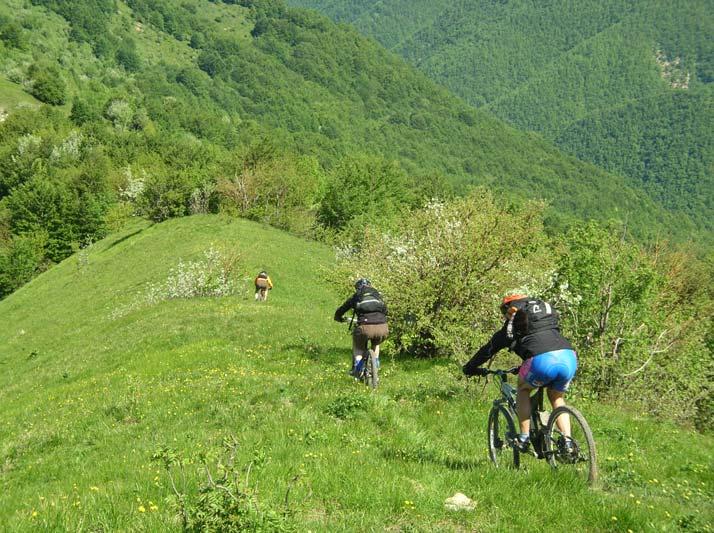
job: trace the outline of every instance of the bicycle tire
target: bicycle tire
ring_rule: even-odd
[[[368,350],[368,355],[366,363],[364,377],[365,375],[365,384],[369,386],[373,389],[376,389],[379,383],[379,371],[375,356],[373,350]]]
[[[489,453],[489,457],[496,467],[504,466],[507,461],[503,452],[508,449],[512,450],[512,463],[514,468],[518,469],[520,466],[520,451],[512,445],[517,433],[513,416],[503,404],[496,404],[492,408],[489,414],[487,432],[487,438]]]
[[[569,406],[560,406],[551,413],[545,435],[546,455],[549,463],[553,468],[571,466],[574,471],[591,486],[595,486],[598,481],[597,457],[594,439],[590,428],[585,418],[576,408]],[[557,419],[564,415],[570,415],[571,438],[574,444],[574,449],[569,451],[562,449],[558,442],[563,435],[557,426]]]

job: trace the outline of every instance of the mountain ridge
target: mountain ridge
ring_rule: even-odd
[[[703,133],[714,120],[714,105],[707,104],[712,96],[714,19],[702,0],[676,6],[659,0],[648,0],[632,3],[615,0],[597,3],[582,1],[562,9],[551,3],[512,2],[499,4],[476,0],[440,3],[442,10],[429,18],[423,30],[416,30],[393,49],[414,65],[477,107],[485,108],[521,129],[538,131],[564,151],[626,177],[629,183],[678,215],[687,214],[709,233],[713,230],[711,208],[703,210],[688,206],[688,196],[714,196],[714,173],[707,163],[713,157],[709,133]],[[380,10],[352,1],[291,0],[291,4],[314,8],[354,26],[389,47],[393,46],[392,36],[411,26],[417,15],[405,8],[400,0],[385,0]],[[703,104],[692,116],[687,128],[656,128],[657,134],[651,133],[651,122],[665,124],[673,110],[662,104],[648,110],[643,104],[655,96],[665,102],[677,90],[689,96],[692,106]],[[605,146],[611,134],[637,127],[642,131],[643,151],[627,144],[626,164],[619,162],[624,149],[610,161]],[[606,109],[619,109],[633,101],[640,102],[639,110],[645,108],[647,119],[635,110],[612,123],[611,131],[575,127],[602,115]],[[677,66],[687,84],[666,78],[673,73],[664,72],[658,54]],[[628,160],[665,160],[660,166],[644,165],[638,170]],[[569,133],[577,135],[579,146],[577,150],[566,140]],[[656,181],[666,197],[648,185]],[[686,173],[686,181],[679,183],[680,176]]]

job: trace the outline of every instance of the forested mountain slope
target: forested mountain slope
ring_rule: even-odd
[[[711,1],[674,2],[659,0],[624,1],[530,2],[523,0],[496,2],[481,0],[406,2],[402,0],[359,2],[352,0],[291,0],[291,4],[316,8],[341,21],[348,22],[407,59],[424,72],[476,106],[485,107],[520,128],[537,131],[567,151],[623,175],[667,208],[694,216],[698,223],[711,230],[714,207],[714,132],[714,16]]]
[[[667,218],[618,178],[567,157],[547,143],[503,125],[487,113],[475,111],[384,50],[350,30],[306,12],[290,10],[275,2],[242,2],[252,7],[205,2],[120,2],[101,0],[80,4],[36,0],[27,8],[20,1],[6,3],[2,13],[7,25],[19,28],[20,45],[4,42],[3,73],[12,80],[38,90],[37,78],[61,79],[65,85],[60,98],[44,95],[45,100],[65,105],[72,121],[56,127],[59,142],[74,128],[111,152],[109,166],[117,171],[131,164],[135,170],[155,166],[140,154],[165,150],[156,146],[172,135],[190,135],[216,156],[266,135],[303,154],[313,154],[328,166],[346,154],[357,152],[375,153],[400,160],[410,174],[439,173],[458,183],[482,183],[524,194],[543,196],[553,201],[554,214],[623,218],[627,212],[637,212],[641,221],[630,221],[646,233],[653,221]],[[2,137],[6,154],[16,149],[18,135],[33,134],[32,126],[6,125]],[[21,168],[4,170],[5,190],[25,183]],[[133,144],[131,151],[117,146],[119,140]],[[49,163],[45,172],[54,174],[56,165]],[[205,179],[206,168],[193,170]],[[177,154],[169,158],[158,157],[169,165]],[[39,53],[46,59],[33,61]]]

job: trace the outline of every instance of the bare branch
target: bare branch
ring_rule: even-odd
[[[628,377],[640,372],[644,370],[646,367],[652,360],[655,355],[668,351],[675,344],[675,340],[671,340],[665,347],[661,348],[657,348],[657,347],[663,338],[668,332],[668,330],[663,330],[659,335],[657,339],[654,344],[654,347],[650,350],[650,354],[648,358],[640,367],[633,371],[625,374],[624,373],[623,377]]]

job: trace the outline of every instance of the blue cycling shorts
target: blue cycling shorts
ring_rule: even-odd
[[[567,391],[577,368],[577,359],[576,354],[573,350],[567,349],[561,349],[540,354],[529,359],[524,362],[519,372],[519,377],[534,388],[545,387],[561,392]]]

